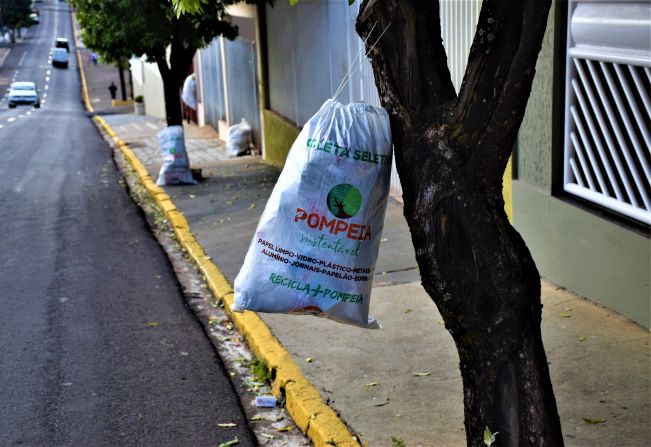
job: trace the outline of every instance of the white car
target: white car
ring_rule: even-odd
[[[52,66],[56,67],[60,67],[67,68],[68,66],[68,62],[69,56],[67,50],[63,48],[51,48],[52,62]]]
[[[40,108],[40,100],[37,88],[35,82],[26,82],[13,82],[9,87],[7,96],[9,108],[14,108],[18,105],[32,105],[36,108]]]

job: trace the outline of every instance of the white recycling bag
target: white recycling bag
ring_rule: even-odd
[[[344,105],[329,99],[306,124],[291,148],[283,170],[265,208],[241,269],[235,281],[234,311],[250,310],[263,312],[309,314],[324,317],[344,323],[370,328],[379,328],[379,323],[368,316],[373,275],[380,242],[388,196],[392,154],[392,144],[389,117],[384,109],[359,103]]]
[[[250,147],[252,136],[252,127],[243,117],[241,122],[229,127],[228,131],[227,146],[227,153],[232,156],[237,156],[246,154]]]
[[[184,142],[183,127],[179,125],[174,125],[161,130],[157,134],[163,162],[156,182],[158,186],[184,184],[197,184],[193,177],[189,166],[189,162]]]

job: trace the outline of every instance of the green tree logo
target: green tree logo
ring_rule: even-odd
[[[327,205],[330,212],[338,218],[345,219],[352,217],[358,213],[362,203],[362,196],[359,190],[351,184],[338,184],[331,189],[327,197]]]

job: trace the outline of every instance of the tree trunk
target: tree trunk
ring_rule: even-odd
[[[123,63],[119,60],[118,65],[119,78],[120,84],[121,96],[123,101],[126,101],[127,98],[126,93],[126,87],[124,73],[124,68]]]
[[[170,64],[165,60],[158,59],[157,64],[163,81],[167,123],[168,126],[177,125],[182,125],[183,117],[181,103],[181,89],[184,81],[191,67],[196,48],[192,47],[187,47],[173,42],[171,47],[170,60]]]
[[[525,111],[550,5],[550,0],[484,0],[463,84],[457,97],[451,80],[442,43],[438,2],[421,0],[365,0],[361,6],[356,28],[369,47],[386,31],[370,55],[382,104],[390,114],[397,166],[403,188],[404,214],[409,225],[424,288],[434,300],[457,347],[464,388],[465,423],[468,446],[482,446],[484,428],[499,432],[495,446],[562,446],[563,438],[540,331],[541,311],[539,273],[523,240],[510,224],[503,208],[502,177]]]
[[[133,78],[132,71],[128,69],[129,92],[129,95],[131,99],[134,99],[133,86]]]

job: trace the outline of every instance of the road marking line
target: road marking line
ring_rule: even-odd
[[[47,97],[47,93],[44,93],[43,96],[43,98],[46,98]]]
[[[4,125],[2,124],[0,124],[0,129],[4,127]]]
[[[14,122],[16,119],[15,117],[11,117],[6,121],[10,122]]]
[[[27,51],[25,51],[21,57],[18,64],[20,66],[22,66],[25,58],[27,54]]]
[[[49,82],[50,78],[51,77],[47,76],[46,75],[45,82]]]
[[[25,115],[22,114],[18,115],[18,118],[24,118],[24,116]]]
[[[46,72],[46,75],[50,75],[51,74],[51,70],[48,69]]]
[[[49,86],[47,85],[45,85],[44,88],[44,90],[48,90]]]
[[[157,130],[158,130],[158,127],[152,124],[153,123],[146,122],[145,124],[152,129]]]

